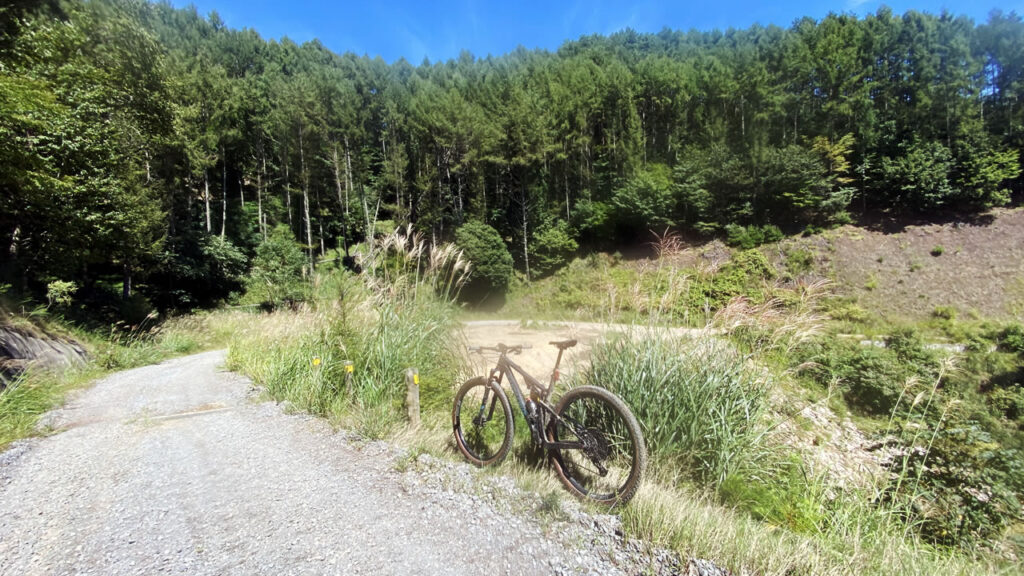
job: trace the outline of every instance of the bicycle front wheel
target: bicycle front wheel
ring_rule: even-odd
[[[507,455],[512,443],[514,428],[514,422],[510,404],[506,394],[498,384],[488,382],[484,377],[478,377],[465,382],[456,395],[452,414],[454,435],[460,451],[469,461],[478,466],[487,466],[499,464]]]
[[[558,419],[549,426],[547,432],[549,441],[577,445],[578,448],[551,449],[551,458],[556,472],[566,487],[576,495],[612,507],[627,503],[636,493],[647,462],[646,447],[639,423],[623,401],[607,390],[592,386],[580,386],[569,391],[561,398],[555,409]]]

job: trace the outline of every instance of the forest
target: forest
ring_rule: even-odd
[[[0,8],[0,289],[23,297],[67,294],[101,303],[138,294],[163,311],[208,307],[238,292],[261,246],[288,232],[302,248],[307,269],[332,256],[340,260],[371,235],[409,225],[433,242],[450,241],[464,224],[496,230],[526,280],[550,273],[578,251],[642,244],[666,228],[701,237],[813,230],[879,215],[930,218],[977,213],[1021,200],[1020,152],[1024,143],[1024,22],[1014,13],[993,12],[984,24],[952,14],[894,13],[885,7],[860,19],[847,13],[746,30],[622,32],[567,41],[556,51],[518,49],[508,54],[482,57],[464,52],[455,60],[415,64],[331,51],[318,42],[265,41],[256,30],[228,28],[217,14],[134,0],[17,0]]]

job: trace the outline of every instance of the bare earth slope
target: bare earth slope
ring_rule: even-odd
[[[62,433],[17,445],[0,456],[0,574],[438,574],[634,573],[651,570],[635,544],[621,542],[612,519],[574,512],[547,536],[541,524],[493,504],[501,500],[485,496],[511,487],[506,478],[482,476],[464,466],[421,456],[406,469],[397,465],[394,451],[383,443],[357,444],[313,417],[285,414],[277,404],[256,402],[248,380],[221,370],[224,352],[211,352],[112,375],[50,416],[49,423]],[[660,562],[657,571],[671,568]]]
[[[830,257],[841,291],[856,296],[866,306],[893,320],[927,318],[938,306],[950,306],[964,313],[977,312],[986,317],[1024,317],[1024,209],[998,211],[972,222],[911,226],[898,233],[886,233],[845,226],[837,232]]]

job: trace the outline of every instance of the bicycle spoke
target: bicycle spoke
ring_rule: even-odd
[[[628,488],[635,463],[636,446],[625,421],[617,410],[599,397],[579,396],[564,406],[561,414],[562,420],[555,425],[555,437],[560,442],[579,442],[583,446],[578,450],[562,449],[558,455],[566,479],[581,493],[599,500],[614,500]]]
[[[458,446],[471,461],[478,465],[490,465],[501,461],[507,452],[511,441],[511,413],[506,397],[487,385],[483,379],[474,379],[464,385],[457,395],[453,415],[453,422]]]

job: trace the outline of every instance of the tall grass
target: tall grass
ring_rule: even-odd
[[[30,436],[35,432],[36,423],[43,414],[58,405],[65,395],[80,379],[75,377],[78,373],[59,374],[42,371],[22,374],[0,390],[0,452],[13,441]]]
[[[625,400],[642,424],[651,453],[659,458],[677,461],[696,480],[717,485],[755,453],[766,428],[764,418],[769,382],[749,365],[744,357],[728,344],[713,338],[692,338],[673,336],[666,332],[654,329],[640,333],[606,339],[594,347],[590,364],[581,374],[581,380],[608,388]]]
[[[664,484],[646,483],[631,504],[623,510],[622,521],[627,534],[646,539],[678,551],[684,557],[708,558],[738,574],[783,575],[929,575],[970,575],[999,573],[999,568],[981,559],[962,556],[928,546],[913,538],[904,538],[865,503],[836,503],[834,512],[821,532],[813,534],[795,533],[755,519],[740,511],[723,508],[708,494],[686,487],[672,487]]]
[[[314,280],[320,300],[298,311],[254,318],[253,328],[240,330],[232,340],[228,360],[230,367],[247,374],[264,386],[271,396],[353,427],[368,437],[379,437],[391,432],[402,417],[402,403],[406,393],[405,370],[414,367],[420,374],[421,407],[428,416],[441,413],[440,406],[449,403],[453,377],[459,373],[461,358],[451,337],[454,326],[454,300],[469,268],[460,251],[449,245],[430,246],[418,235],[407,229],[379,238],[363,276],[357,276],[343,270],[326,271]],[[346,362],[352,362],[352,373],[345,372]]]

